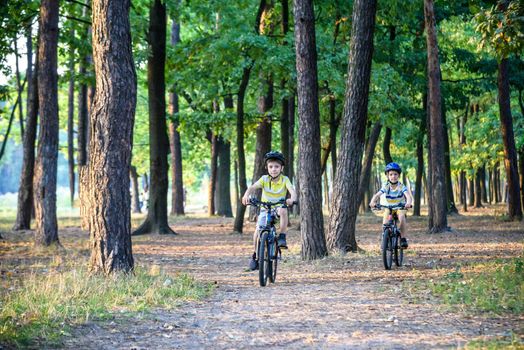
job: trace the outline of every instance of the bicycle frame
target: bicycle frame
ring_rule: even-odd
[[[382,243],[382,254],[384,266],[386,270],[391,269],[393,257],[397,266],[401,266],[403,259],[403,248],[401,248],[399,243],[401,238],[401,233],[397,225],[399,220],[396,211],[401,210],[405,208],[403,204],[397,205],[377,205],[375,209],[389,209],[388,220],[387,224],[383,224]]]

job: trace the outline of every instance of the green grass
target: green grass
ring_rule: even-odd
[[[498,261],[491,263],[473,266],[480,272],[466,274],[461,272],[459,267],[453,272],[447,274],[442,280],[429,282],[429,286],[432,292],[442,298],[445,303],[453,305],[464,305],[479,310],[493,312],[497,314],[510,313],[520,314],[524,312],[524,256],[523,256],[505,261]]]
[[[137,312],[145,312],[155,307],[172,308],[184,300],[195,300],[207,296],[211,291],[212,286],[197,282],[187,274],[173,275],[162,273],[158,267],[154,266],[150,271],[136,267],[134,274],[119,274],[109,277],[89,274],[85,268],[73,268],[66,271],[53,273],[46,276],[32,274],[26,277],[21,288],[0,298],[0,344],[5,343],[18,347],[22,347],[44,340],[50,344],[58,344],[62,335],[68,335],[68,326],[94,320],[102,320],[111,318],[116,314],[131,315]]]

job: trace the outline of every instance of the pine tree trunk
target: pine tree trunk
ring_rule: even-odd
[[[179,100],[178,95],[176,92],[176,86],[174,86],[173,91],[169,95],[169,110],[171,122],[169,124],[169,130],[171,153],[172,186],[171,201],[172,202],[171,215],[185,215],[184,206],[183,170],[182,165],[182,154],[181,137],[178,130],[179,122],[178,111],[179,113]],[[180,24],[173,19],[171,29],[171,45],[176,46],[180,40]]]
[[[246,207],[241,202],[241,198],[247,189],[246,170],[244,143],[244,101],[245,95],[249,81],[252,65],[248,67],[244,67],[241,81],[237,97],[237,125],[236,130],[237,140],[238,176],[239,196],[237,197],[235,221],[234,222],[234,231],[238,233],[243,233],[243,226],[245,211]]]
[[[292,95],[289,99],[289,114],[288,112],[289,120],[289,158],[286,162],[286,172],[291,181],[294,183],[295,175],[295,157],[294,153],[295,145],[295,136],[294,132],[295,128],[295,95]],[[297,205],[296,208],[300,208]]]
[[[74,206],[75,184],[75,172],[74,149],[74,105],[75,73],[74,50],[71,46],[70,49],[69,66],[70,76],[68,90],[68,118],[67,131],[68,153],[68,164],[70,195],[71,208]],[[74,39],[74,30],[71,30],[70,37]]]
[[[208,190],[208,215],[211,216],[215,215],[215,192],[217,180],[217,170],[218,154],[217,135],[211,131],[209,136],[208,134],[208,140],[209,138],[211,148],[211,152],[210,159],[211,157],[210,172],[210,176]]]
[[[58,87],[57,60],[58,24],[59,9],[58,0],[42,0],[40,8],[40,24],[41,32],[39,40],[39,52],[38,85],[40,124],[37,155],[35,164],[34,183],[34,198],[36,222],[35,244],[47,246],[59,243],[56,210],[56,191],[59,123],[58,122]]]
[[[374,125],[370,133],[368,140],[367,146],[365,152],[365,156],[364,165],[361,173],[358,194],[358,201],[359,205],[363,203],[364,207],[365,211],[368,207],[368,202],[363,202],[365,192],[369,191],[370,178],[373,158],[374,156],[375,148],[379,138],[382,125],[378,120]]]
[[[393,162],[393,160],[390,151],[390,147],[392,135],[392,131],[388,126],[386,129],[384,138],[383,143],[383,154],[384,160],[386,164]]]
[[[150,156],[150,182],[148,212],[146,220],[132,235],[152,233],[165,234],[176,234],[168,225],[167,204],[168,178],[168,157],[169,143],[166,124],[165,77],[166,39],[166,6],[159,0],[154,0],[150,8],[149,36],[148,40],[151,50],[147,65],[148,75],[149,126]]]
[[[481,200],[482,196],[481,189],[481,172],[480,168],[477,168],[475,172],[475,180],[474,184],[475,188],[475,208],[481,208],[482,206],[482,202]]]
[[[120,271],[131,272],[134,266],[131,239],[131,220],[129,178],[132,147],[132,138],[136,100],[136,76],[132,54],[129,16],[130,0],[114,0],[110,2],[94,0],[92,5],[93,53],[96,76],[96,92],[91,110],[89,156],[87,176],[90,186],[86,188],[89,207],[88,211],[91,245],[90,272],[110,274]]]
[[[230,142],[219,136],[217,140],[218,150],[218,156],[217,177],[215,197],[215,206],[217,215],[224,217],[232,217],[230,184],[231,174],[231,147]]]
[[[486,185],[486,168],[484,163],[483,166],[479,169],[480,171],[480,184],[481,188],[482,200],[484,203],[488,203],[488,199]]]
[[[346,83],[345,105],[343,114],[340,146],[335,179],[333,189],[332,209],[329,226],[328,237],[328,249],[344,253],[350,251],[356,252],[358,248],[355,233],[356,219],[358,208],[358,194],[353,189],[358,188],[362,164],[362,155],[365,139],[365,128],[367,121],[367,115],[373,46],[373,35],[375,23],[375,16],[377,4],[377,0],[355,0],[353,7],[353,21],[351,33],[351,44],[349,53],[348,76]]]
[[[521,220],[523,215],[522,212],[521,202],[516,148],[513,130],[513,125],[510,102],[509,67],[509,62],[506,57],[499,62],[498,77],[498,95],[500,118],[501,130],[504,147],[504,162],[506,170],[506,178],[508,186],[508,214],[510,219],[515,220]]]
[[[447,197],[445,168],[444,131],[442,120],[440,81],[440,71],[433,0],[424,0],[424,9],[427,38],[428,68],[428,81],[429,86],[428,103],[428,107],[430,123],[428,130],[431,130],[428,136],[430,143],[429,161],[431,164],[430,172],[431,180],[428,185],[430,192],[429,201],[430,208],[429,233],[437,233],[448,230],[447,221]]]
[[[327,255],[322,210],[322,196],[320,160],[320,117],[318,101],[317,58],[315,38],[315,20],[312,0],[295,0],[294,5],[297,85],[299,124],[299,179],[300,183],[299,194],[301,217],[300,225],[301,235],[301,256],[303,260],[311,260],[321,258]]]
[[[20,74],[18,57],[19,55],[17,44],[17,36],[16,34],[14,38],[15,62],[15,71],[17,86],[17,90],[19,98],[18,104],[19,118],[19,123],[21,134],[22,138],[23,136],[24,132],[23,103],[23,99],[20,97],[23,93],[23,87],[21,81]],[[26,76],[26,82],[30,78]]]
[[[130,168],[131,190],[132,188],[131,195],[131,207],[132,213],[141,213],[140,202],[139,194],[138,177],[137,171],[135,166],[131,166]]]
[[[458,213],[455,202],[454,197],[452,180],[451,173],[450,150],[450,139],[448,134],[448,130],[446,114],[445,101],[446,100],[442,99],[442,119],[444,142],[445,171],[445,175],[447,194],[447,207],[448,213]]]
[[[332,163],[332,176],[334,180],[336,174],[337,158],[337,152],[336,154],[337,146],[337,140],[336,136],[338,131],[339,121],[336,116],[336,101],[333,97],[330,100],[330,107],[329,111],[330,117],[330,125],[329,123],[330,129],[330,151]]]
[[[32,70],[32,43],[31,32],[29,29],[28,36],[28,69],[27,76],[28,80],[27,99],[27,114],[26,127],[23,139],[23,158],[18,195],[17,210],[17,215],[13,230],[29,230],[33,208],[33,182],[35,154],[35,144],[37,129],[37,120],[39,104],[37,79],[38,75],[38,55],[36,56],[35,71]]]

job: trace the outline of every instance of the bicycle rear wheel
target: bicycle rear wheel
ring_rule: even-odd
[[[259,280],[260,286],[266,286],[268,277],[271,275],[271,263],[269,258],[268,231],[264,231],[261,235],[259,245],[258,257],[259,271]]]
[[[382,242],[382,253],[383,263],[386,270],[390,270],[392,266],[393,258],[392,239],[391,237],[388,229],[385,229],[383,233]]]

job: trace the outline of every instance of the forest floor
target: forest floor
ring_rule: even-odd
[[[168,272],[187,272],[199,280],[216,285],[211,296],[201,301],[184,302],[171,310],[158,309],[132,318],[115,316],[113,320],[101,322],[93,321],[74,327],[71,335],[62,341],[65,349],[212,349],[290,348],[337,349],[398,349],[461,348],[473,341],[486,341],[511,337],[524,341],[524,315],[507,313],[502,315],[477,311],[459,306],[446,306],[425,287],[429,280],[441,278],[459,267],[465,273],[476,263],[522,256],[524,245],[524,223],[505,222],[495,217],[492,209],[482,209],[468,214],[448,217],[452,232],[434,235],[426,235],[427,218],[408,217],[411,232],[409,238],[410,246],[404,258],[405,265],[385,272],[380,257],[380,236],[381,218],[372,214],[359,216],[357,224],[358,243],[365,252],[331,257],[306,263],[300,259],[300,232],[296,229],[297,219],[293,220],[288,236],[289,250],[283,252],[276,283],[263,288],[258,285],[258,273],[247,270],[250,255],[253,223],[246,223],[244,235],[231,234],[232,220],[223,218],[206,218],[188,217],[175,220],[173,226],[178,236],[147,235],[132,238],[135,264],[145,266],[157,265]],[[87,239],[86,234],[74,226],[60,229],[62,244],[68,249]],[[25,258],[3,253],[0,260]]]

